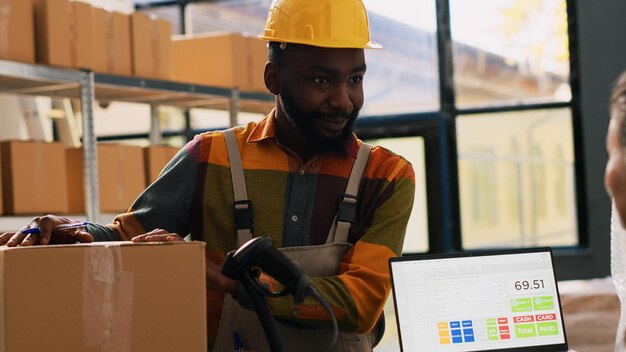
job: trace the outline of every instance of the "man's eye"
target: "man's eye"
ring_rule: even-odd
[[[313,82],[320,85],[324,85],[330,83],[330,80],[328,78],[320,77],[315,77],[317,78],[313,78]]]
[[[350,77],[350,83],[354,85],[357,85],[361,83],[363,79],[363,77],[361,76]]]

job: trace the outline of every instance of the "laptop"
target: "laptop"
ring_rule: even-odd
[[[409,352],[422,351],[445,352],[476,351],[500,351],[551,352],[568,350],[551,248],[525,248],[490,251],[474,251],[458,253],[413,255],[393,258],[389,261],[395,310],[401,351]]]

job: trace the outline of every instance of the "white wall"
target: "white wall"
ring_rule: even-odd
[[[16,97],[7,95],[0,95],[0,140],[15,139],[25,139],[27,135],[26,129],[18,99]]]

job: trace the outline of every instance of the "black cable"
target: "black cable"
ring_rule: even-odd
[[[279,333],[278,326],[274,317],[270,311],[266,296],[271,297],[275,297],[286,294],[285,290],[277,293],[272,293],[261,285],[258,281],[259,272],[253,270],[245,271],[244,269],[239,280],[247,294],[249,298],[252,302],[267,339],[271,352],[284,352],[283,342]],[[319,293],[314,286],[309,284],[303,291],[302,300],[308,295],[316,299],[325,309],[331,318],[333,328],[333,332],[331,342],[326,351],[331,351],[337,343],[338,337],[338,324],[333,311],[330,305]]]
[[[271,352],[284,352],[283,342],[279,334],[277,325],[275,320],[269,309],[269,307],[265,296],[258,291],[253,283],[255,279],[251,275],[249,271],[244,271],[239,279],[239,281],[248,295],[254,306],[256,312],[266,336]]]

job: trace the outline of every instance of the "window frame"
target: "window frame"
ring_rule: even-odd
[[[566,0],[569,45],[571,101],[563,102],[457,109],[455,93],[449,0],[430,0],[436,3],[436,32],[440,107],[438,111],[379,116],[370,116],[357,120],[355,130],[361,139],[412,136],[423,136],[425,145],[427,203],[429,226],[429,253],[462,251],[457,148],[456,143],[456,118],[460,116],[499,112],[568,108],[572,114],[577,225],[578,233],[578,245],[569,247],[553,247],[558,279],[580,279],[607,276],[610,271],[610,236],[610,203],[601,181],[606,160],[603,141],[608,123],[608,98],[612,84],[620,71],[624,69],[619,63],[626,59],[626,46],[600,44],[623,41],[620,29],[626,29],[626,25],[618,14],[626,12],[626,4],[617,2],[595,3],[572,0]],[[180,5],[181,27],[185,28],[184,6],[199,0],[167,1]],[[598,115],[607,116],[601,126],[597,126]],[[587,78],[583,87],[580,82],[583,77]],[[597,27],[600,22],[610,24]],[[137,8],[145,8],[151,5],[145,5]]]
[[[428,112],[424,113],[414,113],[378,116],[370,116],[360,119],[355,126],[355,132],[361,140],[406,137],[422,137],[424,141],[425,178],[427,191],[426,198],[428,229],[428,253],[444,252],[449,246],[449,236],[445,236],[446,219],[444,211],[450,207],[443,203],[451,197],[445,195],[448,191],[446,182],[441,182],[448,173],[444,154],[445,146],[442,142],[446,138],[441,134],[445,131],[443,115],[437,112]],[[407,236],[423,234],[407,234]]]
[[[575,160],[574,159],[578,246],[554,247],[554,256],[558,279],[578,279],[605,276],[608,272],[606,260],[602,259],[607,253],[605,246],[606,240],[600,240],[598,245],[592,245],[587,206],[586,161],[584,157],[583,122],[580,106],[580,91],[578,59],[578,43],[576,9],[577,4],[575,0],[566,0],[570,63],[570,76],[569,81],[573,97],[567,102],[532,103],[521,105],[499,105],[487,107],[476,107],[458,108],[456,104],[449,0],[436,0],[437,40],[437,55],[439,66],[439,76],[440,110],[432,113],[438,122],[430,127],[438,130],[430,133],[440,139],[437,148],[439,164],[427,163],[427,167],[436,167],[438,178],[427,177],[427,193],[436,192],[441,199],[431,202],[432,195],[427,195],[429,214],[429,220],[433,211],[440,212],[437,221],[429,222],[429,253],[450,252],[463,251],[460,211],[458,163],[456,139],[456,120],[458,116],[476,115],[500,112],[509,112],[567,108],[571,111]],[[422,114],[407,114],[400,116],[391,115],[377,117],[385,123],[380,123],[379,134],[385,134],[389,137],[395,137],[394,130],[412,124],[419,125]],[[358,131],[361,138],[369,138],[369,130]],[[357,122],[357,128],[366,123],[369,118]],[[426,153],[433,152],[427,148]]]

